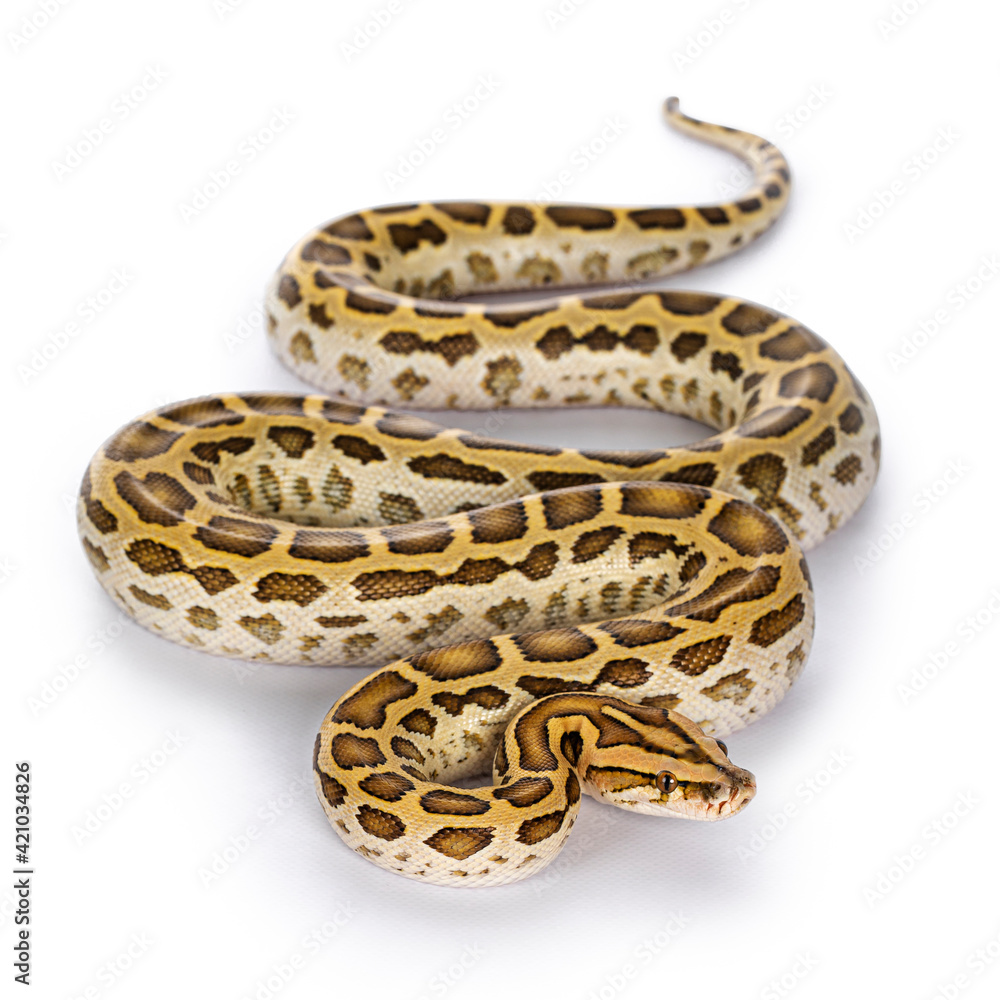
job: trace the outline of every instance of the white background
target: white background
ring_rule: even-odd
[[[23,16],[43,21],[42,3],[12,0],[1,14],[0,264],[4,315],[2,532],[5,794],[13,798],[12,760],[30,759],[34,776],[34,984],[42,998],[420,996],[699,997],[996,997],[1000,970],[974,954],[999,955],[995,723],[998,707],[996,521],[997,279],[997,251],[997,7],[984,1],[907,0],[894,17],[892,0],[580,3],[518,2],[404,0],[362,51],[344,50],[374,11],[388,2],[185,0],[158,6],[115,0],[72,0],[28,39]],[[533,198],[565,168],[572,176],[562,200],[664,204],[718,200],[735,161],[662,127],[660,101],[675,92],[692,115],[753,130],[777,142],[791,161],[796,183],[787,215],[762,241],[728,261],[670,282],[778,305],[834,343],[872,393],[885,431],[881,479],[863,512],[809,556],[819,601],[817,639],[802,681],[769,717],[729,741],[733,758],[758,776],[757,800],[735,819],[710,826],[627,815],[587,801],[562,860],[546,875],[506,888],[462,891],[424,886],[383,872],[347,851],[329,827],[308,783],[311,746],[320,719],[360,670],[244,665],[177,648],[117,618],[75,540],[72,500],[88,457],[118,425],[155,405],[212,391],[302,387],[267,351],[258,306],[265,281],[298,235],[322,219],[378,203],[441,198]],[[517,415],[502,426],[504,436],[579,446],[653,448],[702,434],[656,413]],[[438,125],[448,137],[408,179],[394,186],[387,176]],[[194,215],[182,211],[230,160],[238,164],[226,188]],[[445,118],[484,76],[496,87],[457,128]],[[76,166],[56,167],[103,117],[112,127]],[[292,120],[251,158],[244,144],[279,113]],[[129,280],[89,322],[86,303],[120,271]],[[12,893],[0,888],[5,980],[10,969]],[[605,150],[578,164],[609,118],[624,126]],[[29,376],[23,370],[49,342],[60,346]],[[118,96],[135,88],[142,99],[127,109]],[[919,333],[938,313],[939,333]]]

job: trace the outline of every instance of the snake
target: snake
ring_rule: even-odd
[[[266,291],[267,338],[284,364],[323,392],[226,392],[162,406],[122,426],[96,453],[82,479],[78,507],[80,539],[100,583],[127,615],[168,640],[208,653],[270,663],[377,667],[336,702],[320,725],[312,759],[317,795],[336,833],[352,850],[384,869],[433,885],[486,886],[518,882],[551,864],[574,824],[584,794],[633,812],[711,821],[736,814],[754,797],[755,778],[730,760],[724,738],[772,710],[799,676],[813,640],[814,598],[804,554],[858,511],[877,475],[881,439],[872,400],[838,354],[809,328],[771,308],[725,295],[664,288],[659,278],[725,257],[761,237],[783,210],[791,190],[788,164],[778,148],[758,135],[690,118],[670,99],[665,117],[676,129],[742,157],[750,188],[735,201],[687,208],[454,201],[386,206],[348,214],[307,232],[289,251]],[[591,450],[523,444],[430,422],[405,410],[606,407],[648,408],[692,417],[715,432],[700,442],[657,450]]]

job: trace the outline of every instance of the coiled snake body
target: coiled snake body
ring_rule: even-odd
[[[733,765],[719,739],[767,712],[783,696],[805,663],[813,630],[813,599],[802,554],[858,510],[878,472],[879,426],[870,400],[835,351],[797,321],[752,303],[705,293],[654,289],[646,281],[725,256],[760,235],[786,204],[790,176],[779,150],[758,136],[689,119],[667,102],[674,126],[741,155],[755,169],[752,189],[734,203],[687,208],[458,203],[395,206],[348,215],[307,234],[288,255],[266,295],[270,338],[286,365],[336,396],[242,393],[201,398],[157,409],[120,429],[94,457],[82,483],[78,516],[83,545],[103,586],[137,621],[170,639],[216,654],[286,663],[385,664],[333,706],[317,736],[314,763],[318,795],[335,829],[351,848],[383,867],[432,883],[496,885],[526,877],[552,861],[574,821],[582,792],[640,811],[715,820],[739,810],[754,794],[753,776]],[[522,445],[454,430],[369,403],[444,408],[625,405],[678,412],[711,425],[718,433],[694,445],[649,452],[601,452]],[[543,286],[590,286],[525,303],[457,301],[462,295]],[[451,784],[486,772],[493,765],[493,781],[476,789]]]

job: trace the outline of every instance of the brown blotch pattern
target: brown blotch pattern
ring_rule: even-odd
[[[359,532],[347,530],[330,530],[309,528],[297,531],[292,543],[289,547],[289,554],[296,558],[332,563],[348,562],[368,555],[369,549],[365,536]]]
[[[504,406],[509,402],[511,394],[521,385],[520,375],[523,369],[520,361],[516,357],[506,356],[493,361],[487,361],[486,366],[487,373],[480,384],[485,391]]]
[[[347,788],[334,778],[320,769],[317,762],[319,743],[319,736],[317,736],[317,749],[314,758],[314,771],[319,777],[323,796],[332,807],[339,807],[345,800],[347,793]]]
[[[795,326],[759,344],[758,350],[761,357],[777,361],[796,361],[808,354],[822,351],[826,346],[823,341],[805,327]]]
[[[300,255],[302,260],[315,262],[333,266],[351,264],[351,253],[344,247],[317,239],[313,239],[304,245]]]
[[[354,767],[374,767],[386,763],[386,759],[375,739],[367,737],[358,737],[349,733],[338,733],[331,741],[331,755],[339,767],[350,770]]]
[[[170,610],[173,606],[166,596],[149,593],[133,584],[129,586],[129,590],[136,599],[149,606],[162,610]]]
[[[752,627],[750,641],[756,645],[763,647],[767,647],[785,635],[801,621],[805,614],[805,605],[801,595],[797,595],[781,608],[768,613],[755,621]]]
[[[530,776],[521,778],[509,785],[493,789],[492,795],[496,799],[506,801],[516,808],[523,808],[535,805],[549,795],[553,790],[553,783],[548,777],[540,776]]]
[[[81,486],[80,495],[88,518],[101,534],[108,534],[117,530],[118,524],[117,518],[108,510],[101,501],[91,496],[92,487],[89,469],[84,476]]]
[[[342,628],[353,627],[368,620],[365,615],[352,615],[350,616],[324,616],[316,618],[316,622],[325,628]]]
[[[551,837],[559,831],[566,816],[566,810],[561,810],[538,817],[524,821],[520,826],[516,838],[518,842],[528,845],[534,845]]]
[[[424,521],[415,523],[390,526],[381,530],[388,543],[389,551],[398,554],[412,555],[443,552],[448,548],[454,538],[452,530],[445,522]]]
[[[391,750],[398,756],[421,763],[425,763],[425,757],[416,745],[406,738],[399,736],[393,736],[390,742]]]
[[[368,794],[384,801],[391,802],[399,801],[407,792],[413,790],[415,786],[412,781],[401,775],[390,772],[384,772],[371,775],[359,782],[359,787]]]
[[[419,521],[424,516],[419,506],[413,498],[400,494],[379,492],[378,514],[388,524],[401,524]]]
[[[146,575],[155,576],[173,572],[187,573],[193,576],[208,594],[214,595],[238,583],[237,577],[230,571],[224,568],[206,566],[190,568],[185,563],[179,551],[150,539],[138,539],[129,545],[125,553],[128,559],[136,564]]]
[[[732,639],[730,635],[722,635],[678,650],[671,659],[670,666],[690,676],[697,676],[703,673],[710,667],[720,662],[724,657]]]
[[[602,510],[602,498],[599,491],[587,489],[571,489],[564,492],[549,493],[542,496],[542,505],[547,527],[551,530],[557,530],[595,517]],[[532,478],[532,485],[537,485]]]
[[[491,206],[487,204],[471,202],[441,202],[433,206],[454,220],[471,225],[484,226],[488,221],[491,210]]]
[[[292,275],[284,274],[280,279],[277,292],[278,297],[291,309],[295,308],[302,300],[299,283]]]
[[[405,823],[398,817],[391,813],[362,804],[357,812],[356,817],[361,827],[369,834],[383,840],[390,841],[397,839],[405,833]]]
[[[333,716],[333,721],[352,724],[359,729],[377,728],[385,724],[387,707],[395,702],[412,696],[417,690],[417,686],[396,671],[387,670],[377,674],[352,695],[342,700]]]
[[[364,219],[359,213],[338,219],[327,225],[323,231],[327,234],[341,239],[358,240],[372,240],[374,236]]]
[[[182,467],[185,474],[191,481],[201,485],[214,485],[215,481],[213,471],[207,467],[191,462],[184,462]]]
[[[266,575],[258,581],[257,590],[251,595],[263,604],[272,601],[290,601],[304,608],[327,592],[327,587],[317,577],[307,574],[288,574],[275,572]]]
[[[736,433],[742,437],[762,439],[767,438],[779,438],[786,435],[810,418],[811,411],[802,406],[778,406],[767,410],[746,421],[736,429]]]
[[[680,229],[685,227],[686,223],[685,217],[682,211],[676,208],[651,208],[630,211],[627,216],[641,229],[659,228],[664,229]]]
[[[452,368],[463,358],[475,354],[479,347],[479,342],[471,332],[446,335],[436,340],[426,339],[416,332],[396,330],[385,333],[378,343],[390,354],[409,355],[419,351],[438,355]]]
[[[669,551],[676,556],[682,556],[690,546],[678,545],[675,535],[664,535],[652,532],[641,532],[631,538],[628,545],[630,566],[634,566],[646,558],[656,558]]]
[[[530,209],[524,206],[512,205],[506,209],[502,222],[504,231],[511,235],[526,235],[532,232],[536,224],[534,216]]]
[[[349,457],[357,460],[363,465],[373,462],[386,460],[386,455],[380,447],[364,438],[353,435],[337,434],[332,441],[333,446]]]
[[[596,679],[596,684],[608,683],[621,688],[627,688],[640,686],[652,678],[653,674],[648,668],[650,663],[637,658],[627,658],[608,661],[599,673]]]
[[[147,422],[136,422],[126,426],[114,435],[107,443],[104,449],[106,456],[114,461],[132,462],[157,456],[168,451],[181,436],[178,432],[167,431]]]
[[[429,479],[443,479],[484,484],[499,485],[507,482],[507,477],[502,473],[482,465],[468,463],[443,453],[433,455],[418,456],[409,460],[407,464],[412,471]]]
[[[273,615],[269,613],[261,617],[243,616],[237,620],[237,624],[243,628],[261,642],[267,645],[273,645],[280,641],[286,627]]]
[[[549,328],[536,343],[537,350],[548,360],[555,360],[578,344],[586,347],[593,352],[610,352],[620,345],[645,356],[650,356],[659,344],[659,334],[655,327],[644,324],[634,324],[625,332],[615,331],[601,323],[579,336],[575,336],[567,325]]]
[[[432,703],[443,709],[451,716],[460,716],[467,705],[475,705],[483,709],[492,710],[504,707],[509,700],[509,694],[500,688],[490,685],[473,687],[463,694],[452,692],[436,692],[432,697]]]
[[[682,633],[683,629],[667,622],[643,620],[621,619],[603,622],[597,627],[614,637],[616,644],[628,648],[632,648],[667,641]]]
[[[311,360],[315,362],[312,342],[303,331],[298,331],[289,344],[289,351],[300,360],[310,360],[308,355],[313,354]],[[334,325],[334,320],[326,313],[326,305],[322,303],[311,303],[308,308],[310,321],[322,329],[328,329]],[[305,337],[305,344],[300,338]]]
[[[722,318],[722,325],[727,331],[741,337],[750,336],[762,333],[781,318],[777,313],[759,306],[747,303],[742,303]]]
[[[448,583],[469,586],[491,583],[502,574],[515,569],[531,580],[541,579],[551,574],[558,561],[556,543],[541,543],[533,548],[521,563],[510,564],[499,558],[467,559],[452,573],[441,575],[432,570],[386,570],[360,574],[350,582],[360,593],[360,600],[381,600],[425,593],[434,587]]]
[[[670,344],[671,353],[680,361],[684,362],[695,356],[703,349],[707,342],[707,334],[689,331],[680,333]]]
[[[680,486],[672,489],[668,486],[660,487],[651,485],[627,483],[621,485],[621,513],[628,515],[674,519],[682,519],[695,516],[702,511],[709,494],[704,490],[694,486]]]
[[[572,547],[573,556],[572,561],[576,563],[588,562],[599,557],[611,547],[624,533],[624,529],[616,526],[610,526],[582,534],[575,542]]]
[[[736,468],[740,483],[748,489],[756,493],[755,502],[761,509],[768,510],[780,502],[779,493],[787,474],[787,470],[784,459],[776,453],[764,453],[753,456]]]
[[[707,525],[710,532],[742,555],[778,554],[785,551],[789,542],[775,520],[754,505],[742,500],[730,500]]]
[[[189,622],[196,627],[208,630],[214,630],[218,629],[220,625],[220,621],[219,617],[215,611],[211,609],[198,606],[193,606],[187,609],[186,616]]]
[[[315,442],[315,437],[312,431],[305,428],[293,426],[273,426],[268,429],[267,437],[276,444],[288,457],[297,459],[302,457],[306,451],[312,448]]]
[[[529,483],[539,492],[549,492],[569,488],[606,482],[604,477],[597,474],[583,473],[574,473],[543,470],[530,473],[526,478]]]
[[[447,789],[438,789],[427,793],[421,797],[420,804],[425,812],[436,814],[459,815],[480,815],[490,810],[490,803],[471,795]]]
[[[802,465],[806,467],[816,465],[821,457],[836,445],[836,434],[832,426],[827,426],[822,432],[804,446],[801,459]]]
[[[838,381],[837,376],[833,369],[824,362],[818,362],[786,373],[781,379],[779,385],[779,394],[786,398],[805,397],[824,402],[828,401]]]
[[[666,311],[685,316],[694,315],[705,315],[715,310],[723,300],[719,297],[704,293],[685,291],[665,291],[658,294],[662,306]]]
[[[266,523],[221,516],[213,516],[207,525],[199,526],[193,535],[208,548],[240,555],[251,558],[268,550],[278,533],[277,529]]]
[[[723,225],[729,223],[729,217],[725,209],[719,206],[702,206],[695,209],[703,219],[711,225]]]
[[[242,423],[245,417],[227,408],[221,400],[215,397],[204,397],[172,405],[158,411],[159,416],[174,422],[194,427],[211,427],[223,425],[234,425]]]
[[[701,689],[701,693],[716,701],[731,699],[737,704],[742,704],[756,685],[755,681],[749,677],[749,669],[743,669],[719,679],[714,685]]]
[[[852,453],[847,456],[838,463],[831,475],[840,485],[850,485],[854,483],[857,477],[862,472],[862,459],[856,454]]]
[[[577,628],[568,627],[521,634],[512,638],[524,659],[530,662],[566,662],[581,659],[597,650],[596,642]]]
[[[427,674],[436,680],[451,680],[486,672],[497,669],[501,663],[501,657],[494,643],[487,639],[480,639],[422,653],[409,660],[413,668]]]
[[[664,614],[672,616],[684,615],[695,620],[714,622],[728,608],[736,604],[760,599],[774,593],[780,577],[780,568],[764,566],[751,571],[740,568],[728,571],[720,575],[701,593],[689,600],[665,609]]]
[[[433,736],[437,725],[437,719],[427,710],[418,708],[413,710],[400,720],[400,725],[409,732],[429,737]]]
[[[194,455],[203,461],[212,464],[218,464],[220,460],[220,452],[224,451],[234,455],[239,455],[252,448],[255,442],[253,438],[245,437],[230,437],[220,441],[206,441],[200,442],[193,446],[191,450]]]
[[[463,860],[484,849],[492,842],[495,827],[442,828],[423,842],[439,853],[456,860]]]
[[[594,230],[609,229],[613,227],[616,221],[614,213],[609,210],[590,206],[558,205],[551,205],[546,208],[546,215],[560,227],[573,227],[585,230]]]
[[[860,430],[864,423],[864,419],[860,410],[855,403],[850,403],[840,415],[838,419],[838,423],[841,429],[845,434],[852,435],[856,434]]]
[[[442,430],[440,426],[413,415],[397,413],[387,413],[376,422],[376,427],[381,433],[398,438],[424,441],[433,438]]]
[[[467,516],[471,525],[473,542],[479,544],[485,543],[492,544],[518,539],[525,535],[527,528],[527,516],[523,502],[515,501],[500,506],[484,508],[468,512]]]
[[[729,352],[714,351],[711,358],[711,370],[714,372],[723,372],[729,376],[731,381],[735,382],[743,375],[743,370],[739,362],[739,358],[736,354]]]
[[[688,465],[667,473],[660,480],[666,482],[673,482],[708,487],[712,487],[719,474],[718,468],[712,463],[697,463]]]
[[[260,413],[271,416],[303,416],[305,397],[286,394],[246,393],[239,397],[251,408]]]
[[[426,241],[434,245],[439,245],[445,242],[447,238],[445,233],[436,223],[429,219],[425,219],[416,225],[409,225],[401,223],[393,223],[388,225],[388,231],[391,241],[401,253],[405,254],[417,248],[422,241]]]

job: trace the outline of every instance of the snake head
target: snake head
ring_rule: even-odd
[[[643,813],[709,821],[723,819],[740,811],[755,796],[756,784],[754,775],[730,762],[725,743],[708,735],[690,719],[668,710],[629,706],[627,725],[641,734],[642,740],[634,745],[618,745],[605,751],[594,747],[582,771],[587,793],[621,807]]]

